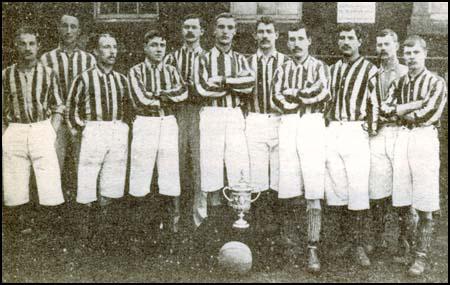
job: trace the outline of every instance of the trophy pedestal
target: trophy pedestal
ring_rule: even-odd
[[[244,213],[243,212],[239,213],[239,215],[240,218],[232,224],[234,228],[245,229],[249,227],[249,225],[247,221],[243,219],[244,215]]]

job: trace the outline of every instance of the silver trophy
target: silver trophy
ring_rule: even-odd
[[[239,184],[229,187],[228,186],[223,188],[223,194],[228,201],[228,205],[238,212],[239,219],[234,222],[233,227],[236,228],[244,229],[249,227],[249,223],[244,219],[244,213],[248,213],[250,209],[252,203],[256,201],[260,197],[260,192],[257,192],[256,198],[250,199],[254,189],[247,183],[245,181],[241,173],[241,178]],[[231,194],[230,198],[226,193],[226,190],[230,190]]]

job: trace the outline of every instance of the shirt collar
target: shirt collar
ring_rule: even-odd
[[[62,47],[60,43],[58,46],[58,51],[65,53],[67,53],[67,50]],[[79,51],[80,50],[78,46],[77,46],[73,49],[73,53],[75,53]]]
[[[388,71],[394,71],[398,68],[399,62],[398,58],[394,58],[396,59],[390,64],[391,66],[391,67],[386,69],[380,64],[379,72],[382,73]]]
[[[427,72],[427,70],[425,66],[424,69],[418,74],[412,78],[410,76],[408,72],[407,76],[409,82],[414,82],[420,77]]]
[[[297,63],[293,58],[292,61],[294,62],[295,66],[300,67],[300,66],[305,70],[307,69],[309,65],[312,60],[312,58],[308,53],[308,55],[302,63]]]
[[[196,47],[193,51],[196,55],[197,54],[203,52],[203,49],[200,45]],[[184,44],[181,49],[185,51],[186,52],[190,51],[189,50],[188,47]]]
[[[97,70],[98,75],[103,76],[108,76],[113,74],[114,70],[112,70],[108,73],[103,72],[101,68],[97,65],[95,65],[95,69]]]
[[[232,52],[232,51],[231,47],[230,50],[227,52],[223,52],[219,50],[215,45],[211,50],[211,54],[214,56],[219,56],[221,54],[226,54],[231,56]]]
[[[266,57],[263,52],[259,49],[258,49],[256,53],[257,58],[258,60],[262,57]],[[278,52],[276,50],[272,50],[274,51],[268,56],[268,59],[273,58],[275,59],[277,55]]]
[[[147,68],[152,69],[159,69],[157,70],[161,71],[163,66],[163,61],[159,62],[161,63],[156,64],[152,63],[147,57],[145,60],[145,64]]]

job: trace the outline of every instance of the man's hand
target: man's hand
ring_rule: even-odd
[[[168,96],[164,94],[160,94],[159,97],[161,104],[168,104],[172,102]]]
[[[296,89],[292,88],[288,88],[288,89],[283,90],[282,94],[285,98],[287,102],[292,103],[297,103],[298,101],[296,97]]]
[[[411,124],[415,123],[416,119],[413,113],[408,113],[408,114],[401,116],[401,120],[402,118],[406,123],[410,123]]]
[[[382,103],[381,108],[382,113],[387,116],[392,116],[396,112],[396,108],[395,106],[391,106],[384,103]]]
[[[224,81],[225,81],[223,76],[215,76],[208,79],[208,85],[212,86],[213,87],[219,88],[223,87],[223,85]]]

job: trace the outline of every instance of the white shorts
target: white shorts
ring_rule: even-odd
[[[405,127],[401,127],[399,131],[395,147],[394,160],[394,168],[393,191],[393,207],[411,206],[417,210],[429,212],[439,210],[439,166],[440,168],[438,130],[433,126],[420,127],[410,130]]]
[[[279,183],[278,198],[284,199],[301,196],[303,191],[303,179],[300,166],[300,158],[298,157],[297,144],[297,132],[300,118],[298,114],[285,114],[287,115],[282,115],[279,130]]]
[[[224,164],[225,162],[228,182],[232,186],[238,184],[242,177],[249,184],[249,160],[247,142],[245,135],[245,121],[242,112],[239,108],[209,107],[203,107],[200,113],[200,158],[201,180],[201,191],[208,192],[216,191],[224,187]]]
[[[297,148],[299,155],[302,175],[304,183],[305,193],[305,198],[309,200],[324,199],[325,167],[325,158],[326,152],[325,137],[326,139],[324,118],[322,113],[314,113],[312,114],[305,114],[300,118],[297,133]]]
[[[284,199],[303,195],[304,189],[306,199],[324,199],[325,154],[325,127],[322,113],[315,114],[306,114],[300,118],[298,114],[283,115],[281,121],[279,133],[280,159],[279,198]]]
[[[255,191],[256,192],[269,190],[269,188],[276,191],[278,190],[279,168],[279,157],[278,132],[280,121],[280,114],[268,114],[250,113],[246,119],[246,133],[250,162],[250,182]]]
[[[370,165],[369,186],[369,195],[370,199],[382,199],[392,195],[393,181],[393,171],[394,149],[399,127],[395,126],[386,126],[381,129],[377,135],[369,138],[370,146],[370,151],[371,155],[370,159],[371,163]]]
[[[150,189],[155,163],[157,164],[159,193],[163,195],[172,196],[180,196],[180,190],[179,160],[178,141],[178,126],[175,116],[151,117],[137,116],[133,126],[133,137],[131,145],[130,187],[130,194],[137,197],[142,197],[150,193]]]
[[[351,122],[331,122],[327,130],[326,164],[327,172],[325,178],[325,195],[328,205],[333,206],[340,206],[347,205],[349,210],[362,210],[369,209],[369,189],[370,153],[368,133],[362,129],[363,121],[353,121]]]
[[[28,124],[23,124],[11,123],[2,137],[3,155],[4,204],[7,206],[13,206],[25,204],[29,202],[29,186],[31,167],[33,167],[36,179],[39,200],[39,204],[47,206],[52,206],[64,203],[63,193],[61,187],[61,176],[55,146],[56,134],[54,129],[49,120]]]
[[[121,198],[124,194],[128,149],[128,135],[129,129],[128,125],[120,121],[88,121],[82,133],[81,145],[79,158],[78,173],[77,202],[84,204],[90,203],[97,200],[97,180],[100,179],[99,190],[101,196],[109,198]]]

